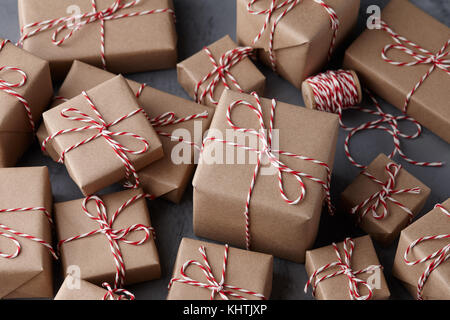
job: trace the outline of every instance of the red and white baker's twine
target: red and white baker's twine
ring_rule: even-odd
[[[270,121],[268,131],[266,128],[263,117],[263,113],[260,99],[257,93],[252,93],[256,103],[256,107],[253,103],[241,99],[235,101],[228,106],[226,117],[230,127],[235,131],[256,136],[260,142],[261,149],[246,146],[230,141],[219,139],[213,136],[205,138],[203,144],[203,148],[208,141],[212,141],[221,143],[257,153],[258,155],[257,163],[254,170],[247,197],[244,213],[245,218],[246,240],[246,248],[250,249],[251,236],[250,233],[250,220],[249,211],[252,194],[259,171],[261,165],[262,157],[266,155],[270,163],[278,172],[278,179],[280,195],[286,203],[293,205],[297,204],[305,198],[306,189],[303,178],[319,183],[324,189],[326,196],[326,200],[330,213],[333,213],[333,207],[331,203],[330,190],[331,171],[327,163],[308,157],[280,150],[272,149],[272,134],[274,122],[275,110],[277,103],[275,99],[272,99]],[[320,166],[326,170],[326,180],[324,181],[307,173],[291,169],[279,159],[279,155],[291,157],[300,160],[307,161]],[[231,115],[233,109],[240,105],[246,107],[253,111],[258,118],[260,127],[258,130],[238,127],[232,122]],[[284,190],[283,173],[289,174],[295,178],[299,184],[299,196],[294,200],[289,199]]]
[[[8,259],[12,259],[17,257],[20,253],[22,249],[20,242],[15,237],[20,237],[26,239],[36,242],[42,245],[48,249],[55,259],[58,259],[56,254],[51,244],[44,240],[22,232],[16,231],[3,224],[0,224],[0,229],[2,229],[6,232],[0,231],[0,237],[4,237],[10,240],[14,244],[16,248],[15,252],[11,254],[2,252],[0,250],[0,257]],[[21,207],[23,208],[0,209],[0,214],[9,214],[14,213],[34,211],[38,211],[44,214],[52,226],[53,222],[50,213],[45,208],[41,207]]]
[[[274,20],[270,30],[269,41],[269,57],[273,71],[276,71],[276,58],[274,50],[274,36],[276,28],[281,19],[283,19],[296,5],[300,4],[302,0],[284,0],[277,4],[278,0],[271,0],[270,8],[263,10],[255,11],[252,7],[258,0],[250,0],[247,6],[247,10],[250,14],[257,15],[266,15],[265,21],[260,31],[253,41],[252,45],[259,41],[268,27],[271,19],[275,12],[280,9],[284,9]],[[336,40],[339,27],[339,20],[335,11],[322,0],[313,0],[323,7],[326,11],[329,14],[332,32],[332,37],[328,54],[328,59],[330,59],[335,47]]]
[[[380,220],[385,218],[388,214],[387,199],[398,206],[408,214],[410,221],[413,219],[413,214],[411,210],[393,197],[394,196],[400,194],[418,194],[422,191],[419,187],[399,189],[395,189],[396,179],[403,166],[390,162],[384,167],[388,177],[385,183],[381,181],[367,171],[362,171],[361,174],[367,176],[372,181],[378,184],[382,187],[382,190],[375,193],[358,205],[352,208],[351,213],[355,214],[365,207],[367,208],[359,214],[360,221],[366,214],[371,213],[374,218]],[[380,214],[376,211],[381,204],[383,210]],[[372,205],[366,206],[371,203]]]
[[[106,70],[105,41],[105,22],[120,19],[160,13],[170,13],[175,19],[175,14],[173,10],[169,8],[148,10],[129,13],[124,14],[120,14],[120,11],[137,6],[143,1],[141,0],[126,1],[122,0],[115,0],[111,6],[103,10],[98,10],[95,0],[91,0],[92,12],[82,14],[78,16],[68,16],[56,19],[41,21],[28,24],[21,29],[21,38],[17,44],[23,46],[24,41],[35,35],[53,28],[57,28],[51,36],[52,42],[55,46],[59,46],[72,37],[72,35],[90,23],[100,22],[100,46],[101,58],[103,66]],[[58,41],[58,37],[61,32],[68,29],[70,29],[66,35]]]
[[[406,250],[404,254],[404,260],[407,265],[412,266],[430,261],[431,261],[423,273],[420,277],[418,281],[417,292],[417,300],[423,300],[423,294],[424,286],[429,277],[432,272],[436,269],[443,263],[450,258],[450,243],[433,253],[424,258],[412,261],[408,259],[408,255],[413,248],[421,243],[431,240],[450,239],[450,234],[440,234],[442,235],[429,236],[425,236],[417,239],[410,244]],[[439,208],[442,212],[450,218],[450,212],[440,204],[436,204],[435,208]]]
[[[140,108],[135,110],[121,117],[110,123],[106,123],[103,117],[85,91],[81,92],[85,98],[98,119],[98,120],[86,114],[75,108],[66,108],[61,111],[61,116],[69,120],[83,122],[89,125],[79,127],[61,130],[51,135],[44,140],[42,144],[42,150],[46,152],[46,144],[57,136],[69,133],[86,131],[91,130],[96,130],[99,132],[65,149],[61,154],[57,162],[64,163],[65,154],[73,150],[98,138],[103,137],[112,148],[120,160],[124,164],[126,171],[126,178],[128,181],[132,174],[134,178],[134,184],[130,181],[125,182],[125,187],[130,188],[137,188],[140,183],[138,174],[132,163],[128,158],[127,153],[137,155],[145,153],[149,150],[149,144],[146,139],[134,133],[120,131],[116,132],[111,131],[110,128],[119,123],[139,113],[144,111]],[[131,150],[120,143],[113,137],[126,136],[131,137],[143,143],[143,148],[139,150]],[[70,117],[69,113],[75,114]]]
[[[373,272],[377,269],[382,269],[382,265],[371,265],[363,269],[355,271],[351,267],[351,260],[355,246],[354,240],[350,238],[346,238],[343,244],[344,258],[343,260],[335,242],[332,245],[338,258],[338,261],[326,264],[314,271],[305,286],[304,290],[305,294],[310,284],[312,288],[312,294],[315,295],[316,289],[320,282],[341,275],[346,275],[348,279],[349,289],[349,295],[352,300],[368,300],[372,298],[373,294],[373,290],[367,282],[357,277],[360,274],[368,272]],[[319,274],[335,267],[339,267],[339,270],[319,277]],[[359,285],[365,286],[368,291],[368,295],[361,295],[359,289]]]
[[[312,89],[318,110],[338,114],[341,127],[349,132],[345,140],[344,147],[345,153],[350,162],[355,166],[366,170],[367,166],[361,164],[356,161],[351,154],[349,145],[351,138],[356,134],[368,130],[381,130],[392,136],[394,147],[393,151],[389,154],[389,158],[393,158],[397,154],[409,163],[419,166],[436,167],[440,167],[444,164],[441,162],[423,162],[414,160],[406,156],[401,148],[400,139],[414,139],[420,136],[422,132],[422,128],[419,122],[410,116],[404,114],[397,116],[384,112],[375,97],[367,90],[365,90],[374,104],[376,110],[361,107],[357,106],[359,98],[356,84],[352,74],[348,71],[344,70],[339,70],[335,71],[328,71],[319,75],[310,77],[306,80]],[[381,117],[375,120],[364,123],[356,127],[349,127],[344,124],[342,119],[344,110],[355,110],[375,116]],[[413,134],[406,134],[400,131],[398,123],[403,120],[408,121],[416,126],[416,132]]]
[[[153,200],[154,196],[146,194],[138,194],[129,199],[117,209],[110,219],[108,219],[107,210],[105,204],[98,196],[94,195],[89,196],[84,199],[82,205],[82,209],[85,214],[99,225],[99,228],[83,234],[74,236],[66,239],[60,240],[58,244],[58,251],[66,243],[85,238],[98,234],[103,234],[107,239],[114,259],[116,272],[114,284],[114,289],[122,288],[125,278],[125,266],[121,250],[119,244],[120,241],[127,244],[137,246],[141,245],[148,241],[151,237],[154,238],[154,229],[149,226],[145,226],[141,224],[135,224],[125,228],[119,229],[114,229],[114,224],[119,215],[128,207],[140,199],[146,198]],[[142,239],[135,241],[131,241],[126,238],[131,233],[140,231],[144,233]],[[87,208],[87,203],[92,200],[95,201],[97,213],[96,215],[89,212]]]
[[[225,283],[226,270],[227,266],[229,246],[226,243],[224,253],[222,273],[220,283],[216,280],[206,255],[206,249],[203,245],[198,249],[203,259],[203,264],[195,260],[190,260],[184,263],[180,270],[181,278],[172,278],[168,286],[169,291],[174,282],[183,283],[189,285],[206,289],[211,290],[211,300],[215,299],[216,294],[219,295],[222,300],[229,300],[229,297],[233,297],[242,300],[249,300],[241,294],[253,296],[262,300],[266,300],[265,296],[256,292],[231,285]],[[204,274],[208,283],[204,283],[190,278],[186,273],[186,271],[190,265],[199,267]]]
[[[135,296],[129,291],[125,289],[121,288],[112,288],[109,283],[105,282],[101,285],[107,290],[107,293],[104,295],[103,300],[135,300]]]
[[[446,74],[450,76],[450,59],[445,59],[450,53],[448,49],[450,42],[449,38],[442,47],[436,54],[418,45],[404,37],[398,34],[388,26],[387,22],[381,21],[381,29],[387,32],[396,44],[388,44],[382,49],[381,56],[383,60],[393,65],[401,67],[407,67],[419,65],[431,65],[427,72],[423,75],[406,97],[403,108],[403,112],[407,113],[407,109],[412,96],[426,80],[431,75],[434,70],[439,69],[443,70]],[[413,58],[413,61],[407,62],[393,60],[386,55],[389,50],[399,50]]]
[[[214,93],[217,86],[221,81],[225,88],[231,89],[227,81],[229,80],[238,91],[242,93],[243,91],[239,84],[230,71],[231,68],[253,53],[253,47],[238,47],[225,52],[220,58],[218,63],[216,61],[210,50],[206,47],[204,47],[204,51],[209,58],[214,68],[197,83],[194,89],[194,100],[198,103],[202,103],[207,96],[214,105],[219,104],[214,98]],[[211,80],[201,93],[200,92],[201,86],[208,82],[211,78]]]
[[[10,71],[18,73],[22,79],[16,83],[11,83],[4,80],[0,78],[0,91],[4,92],[14,97],[21,102],[24,107],[25,111],[27,115],[30,126],[33,132],[35,131],[35,125],[32,114],[30,106],[26,99],[20,94],[13,89],[19,88],[25,85],[28,79],[27,74],[21,69],[16,67],[4,66],[0,66],[0,71]],[[7,40],[2,40],[0,43],[0,53],[9,41]]]

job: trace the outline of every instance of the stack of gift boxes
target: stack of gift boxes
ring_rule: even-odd
[[[273,1],[237,0],[237,44],[228,35],[177,64],[175,14],[171,0],[146,1],[76,0],[81,16],[66,16],[66,2],[18,0],[21,37],[17,46],[0,38],[0,180],[0,298],[54,297],[52,258],[61,264],[65,280],[54,299],[135,299],[127,285],[161,278],[160,262],[147,202],[160,197],[179,204],[189,182],[193,184],[193,226],[196,236],[224,243],[218,244],[182,238],[169,285],[168,299],[269,299],[271,294],[273,256],[304,264],[310,279],[305,285],[319,299],[387,299],[391,295],[372,241],[386,247],[399,240],[392,273],[419,299],[450,299],[449,263],[450,200],[437,205],[431,212],[416,220],[432,190],[383,153],[376,157],[342,193],[341,205],[334,207],[330,195],[330,183],[339,129],[339,115],[307,109],[263,97],[267,80],[252,61],[259,59],[299,89],[303,80],[321,70],[357,23],[360,0]],[[379,30],[367,30],[347,49],[343,65],[356,71],[366,86],[449,142],[450,122],[448,64],[445,60],[450,30],[405,0],[392,0],[383,11]],[[44,153],[63,165],[85,198],[53,204],[49,173],[46,167],[19,168],[14,166],[36,136]],[[368,235],[313,249],[324,204],[331,215],[340,209],[349,213]],[[194,101],[189,101],[117,75],[177,66],[178,81]],[[99,196],[98,192],[115,183],[123,183],[125,191]],[[381,53],[399,48],[404,36],[410,48],[391,53],[389,63]],[[51,79],[64,81],[54,97]],[[397,63],[410,55],[420,64]],[[414,42],[429,50],[414,54]],[[379,275],[374,286],[373,275]]]

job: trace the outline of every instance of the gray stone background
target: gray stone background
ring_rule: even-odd
[[[182,237],[194,237],[192,225],[192,187],[187,190],[181,205],[175,205],[164,200],[148,202],[152,221],[157,233],[157,244],[161,260],[163,276],[160,280],[145,282],[128,288],[137,295],[137,299],[165,299],[179,243]],[[179,39],[179,57],[180,61],[186,58],[227,34],[235,39],[235,0],[174,0],[177,18],[177,28]],[[396,158],[408,171],[432,188],[432,193],[419,216],[431,210],[434,204],[446,200],[450,195],[450,146],[425,128],[421,137],[414,141],[402,141],[403,149],[411,158],[423,160],[441,160],[448,164],[442,168],[423,168],[410,165]],[[308,278],[303,265],[275,258],[272,299],[312,299],[311,294],[304,294],[303,288]],[[36,142],[20,161],[19,166],[31,166],[44,165],[49,166],[55,202],[64,201],[81,198],[81,194],[68,175],[64,166],[55,163],[41,154]],[[327,245],[334,241],[341,241],[347,236],[358,236],[364,234],[352,222],[344,212],[339,212],[332,218],[324,210],[315,247]],[[363,163],[368,163],[381,152],[388,153],[392,150],[392,139],[387,135],[375,131],[361,134],[354,139],[352,147],[355,156]],[[345,134],[342,129],[339,137],[332,183],[333,196],[336,203],[339,195],[344,189],[357,175],[359,171],[348,162],[343,149]],[[265,67],[260,66],[267,79],[266,97],[275,97],[281,101],[303,106],[301,94],[297,89]],[[176,69],[131,75],[130,78],[182,97],[190,99],[177,82]],[[16,0],[0,0],[0,36],[15,42],[19,36]],[[389,284],[393,299],[408,299],[412,298],[396,279],[390,275],[397,242],[386,249],[376,248]],[[412,2],[448,26],[450,22],[450,0],[412,0]],[[349,42],[365,29],[366,9],[369,5],[374,4],[384,7],[388,0],[362,0],[358,25]],[[336,54],[329,69],[340,67],[344,45]],[[349,115],[345,119],[350,126],[366,120],[359,115]],[[382,101],[382,106],[385,111],[398,114],[396,109]],[[120,190],[120,186],[113,186],[104,193]],[[57,277],[55,290],[59,287],[61,279]]]

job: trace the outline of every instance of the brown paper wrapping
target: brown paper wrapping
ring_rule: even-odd
[[[250,290],[262,294],[269,300],[272,288],[273,266],[273,257],[270,255],[243,250],[230,247],[228,254],[228,260],[225,278],[225,284],[233,285],[243,289]],[[184,263],[190,260],[196,260],[204,265],[204,261],[199,251],[200,246],[205,246],[207,258],[215,277],[219,282],[222,278],[223,263],[225,246],[217,244],[185,238],[184,237],[181,241],[174,267],[173,278],[181,278],[180,271]],[[174,282],[169,290],[167,300],[209,300],[211,296],[211,290],[177,282]],[[203,283],[208,283],[203,272],[197,267],[192,265],[186,270],[186,274],[193,279]],[[239,293],[249,300],[259,300],[259,298],[250,295]],[[229,296],[231,300],[237,299]],[[218,294],[215,299],[219,299]]]
[[[194,161],[195,151],[191,147],[191,164],[175,164],[171,158],[173,148],[178,145],[178,141],[173,141],[168,137],[160,136],[161,143],[164,151],[164,157],[139,171],[141,186],[145,192],[150,193],[157,197],[161,196],[175,203],[179,202],[193,174],[195,167]],[[188,130],[192,138],[201,139],[196,143],[200,145],[203,134],[209,126],[214,112],[214,108],[198,104],[158,90],[150,87],[146,86],[138,100],[140,105],[150,117],[155,117],[171,110],[179,118],[208,111],[208,119],[199,119],[156,129],[169,133],[181,128]],[[75,61],[65,81],[59,91],[59,96],[71,99],[78,95],[81,91],[90,89],[114,77],[113,74],[81,62]],[[46,127],[43,123],[37,132],[38,140],[42,143],[48,135]],[[56,162],[59,157],[50,142],[46,150]],[[138,91],[140,84],[131,80],[126,80],[134,92]],[[201,122],[201,132],[194,132],[195,121]],[[57,99],[53,106],[61,103]]]
[[[112,148],[104,138],[100,137],[65,154],[65,164],[71,177],[85,195],[92,194],[114,183],[119,181],[125,177],[125,166]],[[139,108],[139,104],[127,83],[122,76],[118,76],[86,92],[107,123],[111,122]],[[139,135],[148,141],[150,146],[148,151],[140,155],[126,154],[137,171],[163,157],[163,149],[158,136],[147,120],[143,113],[139,113],[114,125],[110,130],[116,132],[126,131]],[[79,95],[69,101],[47,111],[43,115],[46,128],[50,135],[62,130],[85,126],[84,122],[65,119],[61,115],[62,110],[69,107],[74,107],[96,119],[98,119],[84,96]],[[53,147],[59,155],[66,149],[80,142],[96,133],[96,130],[85,130],[85,131],[62,134],[53,139]],[[142,142],[125,136],[119,136],[114,139],[131,150],[140,150],[143,146]]]
[[[344,274],[321,281],[317,286],[315,296],[319,300],[347,300],[351,299],[349,294],[348,277]],[[377,255],[370,237],[368,235],[353,239],[355,244],[350,265],[351,269],[355,271],[363,269],[371,265],[380,265]],[[332,245],[308,251],[306,253],[306,262],[305,266],[308,276],[312,275],[314,271],[327,264],[338,261],[336,253]],[[381,278],[379,282],[380,288],[372,288],[373,294],[372,299],[379,300],[389,299],[390,292],[382,270],[380,270],[380,274]],[[356,276],[359,279],[370,282],[369,277],[375,275],[375,273],[366,272]],[[339,266],[327,270],[319,274],[318,277],[322,277],[340,270]],[[343,241],[337,244],[342,260],[345,256],[343,246]],[[368,289],[364,286],[358,286],[361,295],[368,295]]]
[[[48,249],[41,244],[31,240],[15,236],[22,246],[22,250],[16,258],[10,259],[0,258],[0,298],[10,299],[15,298],[42,298],[53,297],[52,256]],[[6,209],[25,207],[45,207],[51,214],[52,206],[52,195],[47,167],[0,168],[0,177],[3,183],[0,184],[0,209]],[[47,218],[42,211],[27,211],[14,213],[0,213],[0,223],[5,225],[19,232],[23,232],[44,240],[51,244],[51,228]],[[4,237],[0,237],[0,246],[2,252],[11,253],[15,251],[15,245],[9,240]],[[0,231],[5,232],[1,227]]]
[[[387,200],[388,215],[382,219],[375,219],[371,213],[366,214],[360,223],[361,228],[371,235],[372,238],[384,246],[388,246],[398,237],[400,233],[409,223],[409,215],[397,205]],[[396,178],[395,190],[420,187],[420,194],[409,194],[405,193],[392,196],[397,200],[410,209],[414,216],[418,214],[423,207],[427,199],[431,192],[430,188],[402,168]],[[382,186],[374,182],[366,176],[360,174],[344,191],[341,196],[342,202],[347,212],[350,212],[352,208],[358,205],[375,193],[381,190]],[[385,154],[379,154],[368,167],[367,171],[379,180],[383,182],[387,181],[388,177],[385,168],[387,164],[393,162]],[[377,210],[378,214],[384,210],[381,204]],[[366,205],[363,209],[357,212],[358,215],[368,207]],[[374,204],[374,201],[368,204],[370,205]]]
[[[103,300],[104,296],[107,294],[107,290],[101,287],[92,284],[86,281],[79,279],[77,279],[72,276],[68,275],[65,279],[54,299],[55,300]],[[78,283],[80,286],[74,286],[73,283]]]
[[[177,57],[177,38],[173,16],[169,13],[156,13],[152,14],[107,21],[105,21],[105,49],[107,69],[116,73],[130,73],[175,67]],[[60,46],[55,46],[50,38],[56,29],[54,28],[41,32],[24,41],[25,49],[49,61],[52,70],[52,74],[55,78],[62,79],[70,68],[73,60],[80,60],[93,65],[102,66],[100,52],[100,22],[97,21],[84,26]],[[70,16],[70,8],[79,8],[81,13],[92,13],[91,0],[18,0],[20,27],[28,24],[49,19],[53,19]],[[117,14],[124,14],[157,9],[173,8],[172,0],[145,0],[136,6],[118,11]],[[104,10],[113,4],[115,0],[96,0],[98,10]],[[58,40],[63,38],[67,33],[63,32],[59,35]]]
[[[404,261],[404,254],[408,246],[417,239],[424,236],[432,236],[444,234],[449,234],[450,226],[450,218],[443,213],[439,208],[435,208],[402,231],[396,253],[392,273],[397,279],[399,279],[410,292],[413,297],[417,297],[417,287],[419,279],[432,260],[412,266],[408,266]],[[448,261],[438,266],[430,275],[424,286],[423,293],[423,298],[431,300],[450,300],[450,265]],[[449,244],[449,239],[439,239],[426,241],[415,246],[409,253],[408,258],[410,261],[424,258]],[[441,204],[447,209],[450,209],[450,198]]]
[[[279,194],[278,173],[270,175],[258,175],[250,203],[251,245],[252,250],[268,253],[297,262],[303,262],[305,251],[313,245],[317,233],[324,196],[322,186],[315,182],[304,179],[307,197],[297,205],[288,205]],[[256,162],[251,163],[246,159],[245,164],[209,164],[200,162],[193,180],[194,192],[194,233],[199,236],[231,244],[240,247],[245,247],[245,218],[244,213],[247,196]],[[279,149],[293,153],[314,158],[326,162],[332,169],[339,124],[337,115],[315,111],[279,102],[275,112],[274,128],[279,130]],[[225,130],[230,129],[226,119],[227,108],[234,100],[243,99],[255,104],[254,97],[226,89],[217,108],[209,133],[211,135],[218,131],[225,137]],[[292,169],[307,173],[326,181],[326,171],[323,167],[282,155],[279,159]],[[232,117],[237,125],[246,128],[260,128],[257,116],[249,108],[237,107],[233,112]],[[242,153],[251,155],[242,150],[219,142],[208,142],[205,147],[202,156],[214,150],[223,150],[224,155]],[[298,196],[298,183],[296,179],[283,174],[285,193],[293,200]],[[262,99],[263,114],[267,129],[269,124],[271,100]],[[238,138],[243,133],[237,133]]]
[[[212,71],[214,67],[210,59],[203,49],[189,58],[177,64],[177,68],[178,82],[193,99],[194,97],[195,87],[208,73]],[[257,68],[253,63],[250,58],[246,58],[233,66],[229,70],[244,92],[256,92],[261,95],[264,93],[266,78]],[[208,48],[216,61],[218,63],[222,55],[228,51],[238,47],[238,46],[228,35],[208,46]],[[225,88],[221,80],[216,87],[213,96],[215,101],[219,100]],[[210,80],[203,83],[200,88],[199,94],[209,85],[214,78],[214,76]],[[204,98],[203,104],[215,107],[208,96]],[[238,89],[229,81],[227,82],[233,91]]]
[[[30,106],[34,122],[37,124],[53,93],[52,85],[48,63],[17,47],[9,42],[0,52],[0,66],[9,67],[17,67],[26,73],[27,77],[27,82],[21,87],[12,89],[21,95],[26,99]],[[32,130],[23,104],[16,98],[0,90],[0,98],[2,102],[2,106],[0,109],[0,167],[4,167],[13,166],[32,142]],[[9,82],[16,83],[21,80],[21,76],[18,76],[16,72],[8,71],[2,71],[0,74],[0,79]]]
[[[344,62],[344,66],[356,71],[365,85],[378,95],[401,110],[403,110],[405,100],[407,95],[427,72],[432,65],[420,65],[409,67],[401,67],[392,65],[382,59],[381,54],[383,48],[389,44],[396,44],[385,30],[366,30],[346,51]],[[412,96],[406,112],[444,140],[450,143],[450,110],[448,101],[450,100],[450,78],[443,70],[436,68],[420,87]],[[383,9],[381,17],[394,31],[433,53],[437,53],[450,37],[450,29],[407,1],[401,0],[393,0]],[[408,62],[416,61],[411,57],[397,50],[392,50],[387,54],[392,60]]]
[[[317,72],[325,66],[333,33],[331,28],[329,15],[321,5],[311,0],[304,0],[290,11],[287,15],[280,20],[275,31],[274,40],[274,50],[276,58],[277,72],[296,87],[300,89],[302,81],[307,77]],[[237,0],[237,38],[239,44],[251,46],[253,41],[260,31],[266,19],[266,15],[252,15],[247,10],[248,0]],[[338,47],[356,24],[360,4],[360,0],[327,0],[326,3],[334,9],[340,21],[336,44]],[[274,21],[287,7],[285,6],[274,13],[266,30],[263,35],[254,46],[259,49],[260,57],[264,63],[270,66],[269,53],[269,37],[271,28]],[[270,0],[256,2],[252,7],[256,11],[264,10],[270,8]]]
[[[101,285],[105,281],[113,285],[116,270],[113,256],[107,238],[102,234],[97,234],[92,236],[65,243],[61,246],[61,254],[62,270],[66,275],[69,266],[78,266],[80,270],[80,278],[97,285]],[[160,277],[160,263],[155,243],[151,238],[139,247],[119,241],[119,245],[124,261],[126,271],[125,284],[129,284],[156,279]],[[59,241],[88,232],[99,229],[99,224],[90,219],[82,210],[83,199],[65,202],[55,203],[56,230]],[[151,226],[149,215],[145,199],[143,198],[138,200],[124,210],[115,221],[112,229],[121,229],[137,224],[141,224],[145,226]],[[142,189],[133,189],[106,195],[100,197],[105,202],[108,220],[119,207],[135,195],[142,193]],[[142,231],[131,233],[126,237],[129,241],[136,241],[142,238]],[[88,201],[87,208],[91,214],[96,215],[95,201]]]

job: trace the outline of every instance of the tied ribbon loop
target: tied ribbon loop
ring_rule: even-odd
[[[431,261],[423,273],[420,277],[418,281],[417,290],[417,300],[423,300],[423,294],[424,286],[429,277],[431,273],[439,267],[439,266],[450,258],[450,243],[446,245],[440,249],[429,255],[421,259],[411,261],[408,258],[409,253],[411,252],[413,248],[421,243],[432,240],[446,239],[450,239],[450,234],[440,234],[442,235],[429,236],[425,236],[417,239],[410,244],[405,251],[404,256],[404,260],[407,265],[412,266]],[[436,204],[435,208],[439,208],[442,212],[444,214],[450,217],[450,212],[446,209],[440,204]]]
[[[343,260],[335,242],[332,245],[338,258],[338,261],[326,264],[314,271],[304,288],[305,294],[309,286],[311,286],[313,296],[315,295],[316,289],[320,282],[341,275],[346,275],[348,279],[349,289],[349,295],[352,300],[368,300],[372,298],[373,294],[373,290],[367,282],[356,277],[362,273],[373,272],[378,269],[382,269],[382,265],[371,265],[363,269],[355,271],[351,267],[351,260],[355,246],[354,240],[350,238],[346,238],[343,244],[344,256]],[[318,278],[319,274],[335,267],[339,267],[339,270]],[[368,289],[368,295],[361,295],[359,288],[360,284]]]
[[[222,300],[229,300],[229,297],[234,297],[241,300],[249,300],[240,294],[239,293],[250,295],[258,298],[262,300],[267,300],[262,294],[227,284],[225,282],[226,271],[228,259],[228,253],[229,249],[228,245],[225,245],[222,274],[220,282],[217,281],[213,273],[206,254],[206,249],[203,245],[198,249],[203,259],[203,264],[195,260],[190,260],[184,263],[180,270],[181,278],[172,278],[168,286],[169,290],[175,282],[182,283],[211,290],[211,300],[215,299],[216,295],[219,295]],[[204,283],[191,278],[186,274],[186,270],[191,266],[198,266],[204,274],[208,283]]]
[[[264,122],[261,102],[257,93],[253,92],[252,94],[256,102],[256,106],[253,104],[244,100],[237,100],[229,105],[226,116],[228,124],[234,131],[253,135],[257,137],[260,143],[262,149],[250,147],[230,141],[219,139],[213,136],[205,138],[203,144],[203,148],[208,141],[216,141],[228,145],[257,153],[258,157],[247,197],[245,211],[244,210],[246,235],[246,248],[250,250],[250,220],[249,211],[251,198],[263,157],[266,157],[271,165],[277,170],[280,195],[287,204],[294,205],[302,201],[306,194],[306,188],[303,179],[305,178],[320,184],[324,190],[329,211],[333,214],[334,210],[331,202],[330,189],[331,171],[327,163],[308,157],[272,148],[275,110],[277,103],[275,99],[272,99],[269,129],[267,130]],[[325,168],[327,177],[325,181],[307,173],[291,169],[278,158],[282,155],[313,163]],[[231,118],[231,114],[234,108],[240,105],[246,107],[253,111],[259,119],[259,130],[239,127],[234,124]],[[299,193],[297,199],[291,199],[285,194],[284,186],[283,173],[291,176],[295,178],[299,185]]]
[[[355,214],[374,200],[374,203],[368,206],[359,216],[360,221],[366,214],[371,213],[375,219],[384,219],[388,214],[387,199],[402,209],[408,214],[410,221],[413,219],[413,214],[411,210],[393,197],[394,196],[400,194],[420,194],[421,191],[419,187],[400,189],[395,189],[396,179],[403,166],[390,162],[385,166],[385,170],[388,176],[388,178],[385,183],[379,180],[367,171],[360,172],[372,181],[378,184],[382,187],[382,190],[375,193],[358,205],[352,208],[351,213]],[[378,214],[376,209],[381,205],[383,209],[382,213]]]
[[[125,176],[128,181],[132,174],[135,181],[134,185],[130,180],[125,183],[125,187],[130,188],[137,188],[140,183],[139,177],[136,170],[127,155],[127,153],[135,155],[143,154],[149,150],[149,144],[146,139],[134,133],[121,131],[117,132],[111,131],[110,128],[115,125],[139,113],[143,112],[143,109],[137,109],[124,116],[121,117],[110,123],[106,123],[102,115],[98,110],[86,92],[84,90],[82,94],[86,99],[89,105],[98,119],[96,119],[82,112],[75,108],[66,108],[61,111],[61,116],[69,120],[76,121],[89,124],[84,126],[80,127],[61,130],[53,134],[45,139],[42,144],[42,150],[46,151],[46,144],[51,140],[60,135],[75,132],[80,132],[90,130],[97,130],[98,132],[90,137],[79,142],[65,149],[61,154],[58,162],[64,163],[66,153],[101,137],[105,138],[106,142],[110,145],[118,157],[125,167]],[[142,149],[136,150],[131,150],[114,139],[119,136],[127,136],[137,140],[143,144]]]
[[[170,13],[175,19],[175,14],[173,10],[169,8],[148,10],[129,13],[124,14],[120,14],[120,11],[134,7],[140,4],[142,0],[125,1],[123,0],[115,0],[111,6],[103,10],[99,11],[95,0],[91,0],[92,12],[74,16],[68,16],[60,18],[31,23],[24,26],[21,31],[21,37],[17,44],[23,46],[24,41],[35,35],[50,29],[57,28],[51,36],[52,42],[55,46],[60,46],[85,26],[91,23],[100,22],[100,37],[101,47],[100,45],[102,65],[106,70],[105,43],[105,21],[111,21],[125,18],[161,13]],[[58,35],[66,29],[71,29],[65,36],[58,40]],[[33,30],[26,32],[29,29]]]
[[[407,66],[407,67],[419,65],[431,65],[427,72],[423,75],[406,97],[403,108],[403,112],[407,113],[407,109],[412,96],[433,72],[434,70],[439,69],[443,70],[446,74],[450,76],[450,59],[445,59],[450,53],[448,50],[450,43],[450,39],[448,39],[438,52],[435,54],[400,35],[390,28],[386,22],[381,21],[381,28],[388,33],[396,44],[388,44],[382,49],[381,56],[383,60],[393,65],[401,67]],[[412,57],[415,60],[408,62],[394,60],[388,57],[387,54],[391,50],[398,50]]]
[[[118,289],[123,286],[125,278],[125,266],[121,250],[119,244],[120,241],[126,244],[137,246],[141,245],[147,242],[150,238],[154,238],[154,228],[140,224],[135,224],[125,228],[119,229],[114,229],[113,225],[120,214],[128,207],[140,199],[145,198],[153,200],[154,196],[146,194],[139,194],[134,196],[121,205],[112,216],[109,220],[108,217],[105,203],[97,196],[92,195],[85,198],[82,204],[82,209],[86,216],[98,224],[99,228],[83,234],[78,235],[59,241],[58,246],[58,250],[60,250],[63,244],[80,239],[87,238],[97,234],[103,234],[107,239],[109,243],[110,249],[114,259],[116,272],[115,276],[114,289]],[[134,241],[128,240],[127,236],[132,233],[142,231],[142,238]],[[96,214],[91,214],[87,208],[87,203],[91,200],[95,202],[96,210]]]
[[[107,290],[107,293],[104,295],[103,300],[135,300],[135,296],[129,291],[125,289],[116,288],[112,288],[109,283],[105,282],[101,285]]]

